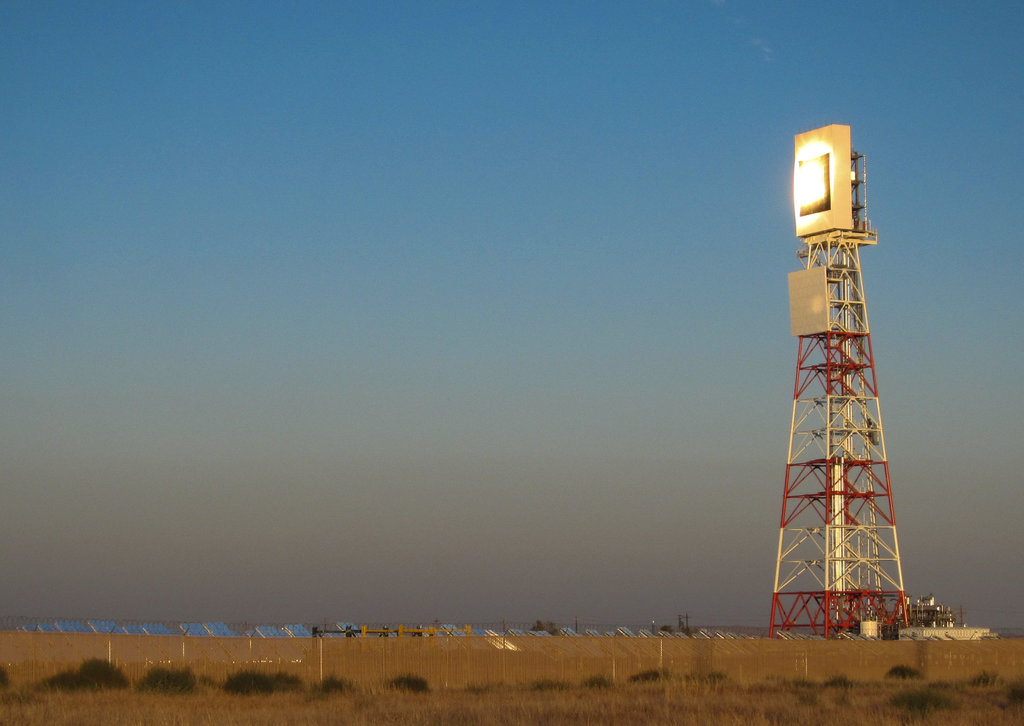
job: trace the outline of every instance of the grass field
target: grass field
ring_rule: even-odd
[[[175,726],[295,725],[314,726],[333,724],[426,726],[431,725],[481,726],[521,724],[572,725],[672,724],[801,725],[867,723],[878,726],[926,723],[930,726],[1020,724],[1024,719],[1024,684],[1004,682],[995,677],[980,677],[962,682],[930,682],[915,678],[858,684],[842,678],[823,683],[773,681],[744,685],[724,679],[690,679],[667,673],[648,680],[613,686],[599,679],[583,685],[547,680],[515,687],[487,683],[465,689],[417,693],[393,688],[355,688],[325,695],[309,689],[254,695],[227,694],[219,683],[201,682],[194,693],[175,695],[140,692],[137,688],[76,692],[46,690],[38,685],[10,687],[0,693],[0,723],[24,726],[138,726],[144,724]]]

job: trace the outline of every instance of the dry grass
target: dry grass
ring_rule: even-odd
[[[1018,724],[1024,720],[1024,703],[1012,697],[1014,684],[978,686],[967,683],[854,683],[848,688],[832,688],[820,683],[768,682],[752,685],[674,678],[653,683],[621,685],[598,689],[572,684],[560,690],[495,684],[463,690],[411,693],[385,688],[320,695],[313,691],[244,696],[227,694],[209,684],[191,695],[162,695],[132,691],[73,693],[48,692],[28,687],[9,689],[0,695],[0,723],[27,726],[134,726],[141,723],[165,726],[307,726],[392,724],[402,726],[509,726],[513,724],[578,725],[600,726],[614,724],[721,724],[737,726],[847,724],[853,721],[885,726],[927,722],[929,726]],[[921,704],[940,704],[935,709],[917,709]],[[942,695],[936,698],[918,695],[929,692]]]

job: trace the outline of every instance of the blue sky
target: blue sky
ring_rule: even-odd
[[[798,267],[789,193],[793,134],[843,122],[868,160],[868,207],[881,241],[862,254],[907,590],[965,608],[972,624],[1024,626],[1024,586],[1019,582],[1024,344],[1019,289],[1024,45],[1024,9],[1018,4],[690,2],[184,3],[0,3],[0,360],[1,564],[0,615],[259,620],[674,622],[679,612],[699,623],[768,625],[797,342],[789,336],[785,273]]]

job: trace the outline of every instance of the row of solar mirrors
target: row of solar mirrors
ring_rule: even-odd
[[[154,635],[206,637],[307,638],[314,636],[331,637],[355,637],[417,635],[452,635],[485,634],[484,632],[448,624],[426,628],[399,626],[395,628],[383,627],[358,626],[350,622],[340,622],[325,626],[308,626],[301,624],[275,625],[256,625],[237,632],[223,622],[195,622],[170,625],[164,623],[120,624],[110,620],[59,620],[18,627],[19,630],[33,632]]]
[[[90,620],[84,621],[61,620],[53,622],[41,622],[36,625],[20,628],[20,630],[57,633],[87,633],[153,635],[184,635],[200,637],[312,637],[312,633],[306,625],[294,624],[282,626],[266,625],[256,626],[243,633],[236,632],[222,622],[210,622],[206,623],[194,622],[172,626],[162,623],[130,624],[121,624],[108,620]]]
[[[509,628],[503,632],[448,624],[428,627],[384,627],[360,626],[350,622],[339,622],[324,626],[309,627],[302,624],[276,625],[260,625],[247,628],[244,632],[237,632],[222,622],[196,622],[168,625],[163,623],[119,624],[111,620],[59,620],[52,622],[41,622],[33,626],[22,626],[19,630],[56,633],[79,633],[161,635],[204,637],[308,638],[313,637],[393,637],[425,635],[465,636],[472,635],[496,637],[509,636],[530,636],[547,637],[552,634],[547,631]],[[636,631],[623,627],[603,632],[590,628],[580,634],[571,628],[565,627],[558,630],[559,635],[577,637],[581,635],[600,637],[618,636],[631,637],[656,637],[742,639],[752,637],[725,632],[700,630],[691,634],[658,632],[642,629]]]

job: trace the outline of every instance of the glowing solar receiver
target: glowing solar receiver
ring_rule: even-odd
[[[801,237],[831,230],[853,230],[852,190],[850,173],[852,157],[850,127],[841,125],[831,125],[795,136],[794,191],[794,208],[797,236]]]

